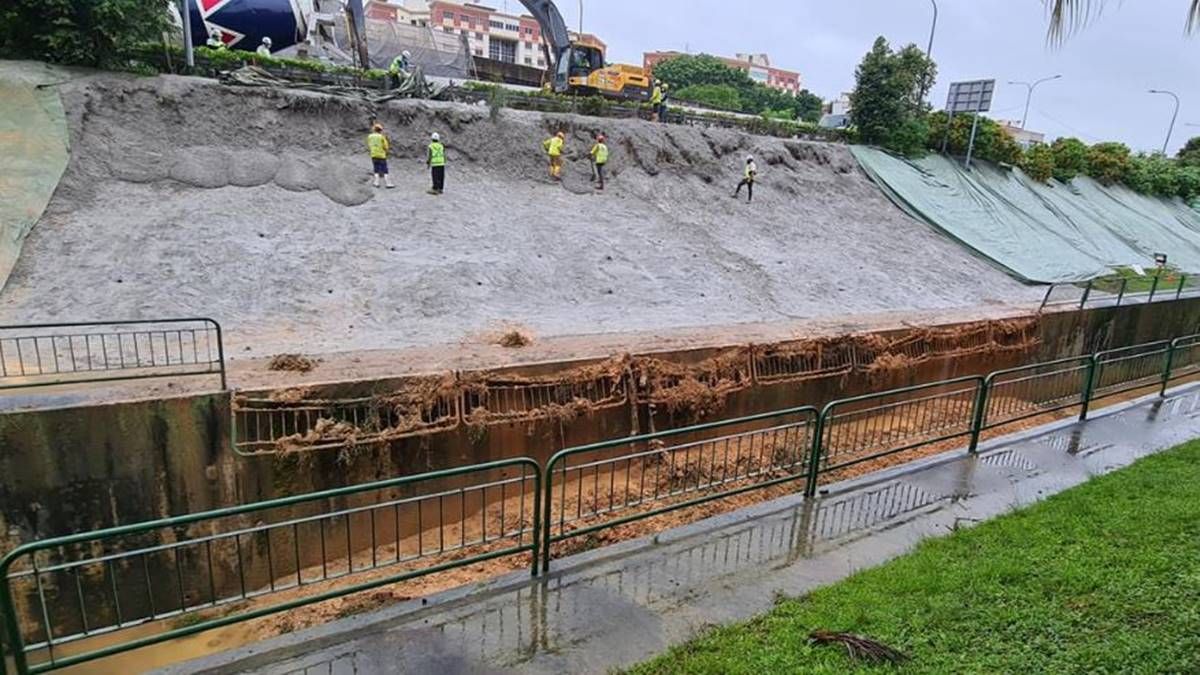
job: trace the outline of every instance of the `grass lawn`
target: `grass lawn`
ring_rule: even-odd
[[[1129,268],[1120,268],[1112,275],[1094,280],[1093,285],[1095,289],[1109,293],[1115,294],[1120,292],[1122,279],[1127,279],[1126,294],[1147,293],[1154,287],[1154,278],[1158,271],[1153,268],[1147,269],[1147,274],[1143,276],[1138,275],[1135,271]],[[1186,288],[1195,286],[1195,281],[1175,269],[1169,267],[1161,273],[1156,292],[1170,293],[1177,292],[1182,283]],[[1081,288],[1086,284],[1080,284]]]
[[[841,673],[860,668],[867,672],[987,673],[1200,673],[1200,441],[1195,441],[1053,497],[1029,508],[919,546],[913,553],[801,598],[782,600],[770,613],[747,623],[715,630],[631,671],[635,673]],[[844,631],[871,637],[910,656],[902,666],[861,666],[851,661],[842,646],[810,646],[807,636],[814,630]]]

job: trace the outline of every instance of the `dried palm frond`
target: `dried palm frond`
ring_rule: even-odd
[[[886,663],[898,664],[908,660],[908,656],[899,651],[870,638],[858,635],[819,630],[811,632],[809,638],[811,643],[819,645],[838,644],[845,646],[848,655],[853,661],[877,664]]]

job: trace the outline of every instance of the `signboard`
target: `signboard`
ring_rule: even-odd
[[[946,108],[950,114],[967,113],[980,113],[989,111],[995,88],[995,79],[951,83]]]
[[[1157,265],[1161,268],[1166,266],[1168,261],[1168,254],[1156,253],[1154,257]]]

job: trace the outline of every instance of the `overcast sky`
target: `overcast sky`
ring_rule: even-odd
[[[939,0],[940,14],[933,54],[940,70],[938,83],[930,98],[941,108],[951,81],[993,77],[999,82],[992,117],[1020,120],[1026,88],[1004,84],[1011,80],[1031,80],[1062,73],[1063,79],[1038,87],[1027,127],[1052,136],[1075,135],[1088,142],[1119,139],[1137,150],[1161,150],[1174,105],[1170,97],[1147,94],[1149,88],[1174,90],[1183,102],[1170,153],[1174,154],[1189,135],[1200,135],[1200,127],[1185,127],[1185,122],[1200,124],[1200,37],[1183,36],[1188,0],[1141,0],[1113,3],[1099,20],[1056,50],[1046,46],[1046,18],[1041,0]],[[767,52],[775,65],[800,72],[804,86],[827,100],[853,88],[855,67],[879,34],[897,46],[912,43],[926,47],[932,13],[930,0],[584,0],[584,30],[596,33],[610,45],[610,61],[641,64],[643,51],[672,49],[732,56],[736,52]],[[578,0],[557,0],[570,26],[578,26]]]

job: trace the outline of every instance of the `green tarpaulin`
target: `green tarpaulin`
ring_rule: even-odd
[[[19,62],[0,62],[0,289],[6,282],[19,255],[24,240],[45,209],[67,165],[68,157],[68,133],[62,102],[56,89],[51,85],[63,78],[42,64]]]
[[[899,206],[1023,279],[1034,282],[1066,282],[1090,279],[1110,273],[1112,268],[1134,266],[1153,267],[1155,253],[1167,253],[1170,264],[1186,272],[1200,272],[1200,213],[1182,202],[1140,195],[1122,186],[1106,187],[1085,176],[1066,184],[1055,181],[1047,185],[1032,180],[1019,171],[977,162],[969,172],[954,160],[935,154],[919,160],[905,160],[873,148],[854,146],[853,152],[864,169]]]

